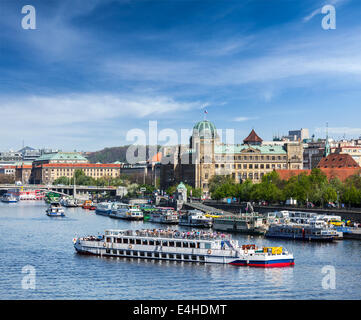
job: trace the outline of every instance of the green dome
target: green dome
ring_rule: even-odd
[[[186,186],[182,183],[184,182],[182,182],[177,186],[177,190],[180,189],[182,189],[187,190]]]
[[[200,137],[201,138],[215,138],[217,134],[216,128],[214,124],[211,122],[207,120],[204,120],[197,123],[196,124],[193,129],[193,134],[198,133]]]

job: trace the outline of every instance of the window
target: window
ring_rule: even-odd
[[[183,242],[183,246],[184,248],[188,248],[189,246],[188,242]]]
[[[181,242],[177,241],[176,243],[176,247],[182,247]]]

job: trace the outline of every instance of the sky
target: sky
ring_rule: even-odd
[[[157,121],[158,130],[173,129],[180,134],[180,129],[190,129],[205,117],[219,129],[235,129],[235,143],[241,143],[253,127],[264,140],[287,134],[289,130],[307,128],[317,137],[324,138],[326,122],[329,127],[329,136],[334,139],[359,137],[361,133],[360,113],[361,91],[361,0],[159,0],[25,0],[0,0],[0,151],[20,149],[23,144],[36,148],[52,148],[67,151],[94,151],[109,147],[132,144],[127,135],[133,128],[148,131],[149,121]],[[336,29],[323,30],[321,8],[329,3],[336,8]],[[36,29],[23,29],[21,23],[26,14],[21,13],[23,5],[32,5],[36,11]]]

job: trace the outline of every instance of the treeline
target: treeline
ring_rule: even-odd
[[[297,200],[298,204],[305,205],[309,202],[317,206],[325,207],[329,202],[344,204],[348,206],[357,207],[361,207],[361,177],[358,175],[354,175],[348,178],[345,182],[341,182],[338,178],[333,178],[328,180],[326,175],[319,169],[313,169],[309,175],[305,173],[292,177],[288,180],[281,180],[278,173],[275,171],[263,176],[261,183],[254,184],[249,179],[240,184],[235,182],[230,176],[214,176],[210,181],[210,190],[212,198],[217,200],[230,197],[239,199],[241,201],[266,201],[270,203],[283,203],[288,199],[292,198]]]

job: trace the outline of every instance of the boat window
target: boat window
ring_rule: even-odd
[[[129,239],[129,243],[132,244],[136,243],[135,242],[134,239]]]
[[[116,240],[117,243],[122,243],[121,240],[123,239],[119,238],[117,239]]]
[[[188,255],[184,255],[184,259],[187,260],[189,260],[189,256]]]
[[[140,239],[136,239],[136,244],[141,244],[141,240]]]
[[[173,254],[169,254],[169,259],[174,259],[174,255]]]
[[[148,241],[146,240],[142,240],[142,244],[145,245],[149,244],[148,243]]]
[[[190,248],[195,248],[196,247],[195,243],[191,242],[192,243],[189,243]]]
[[[163,253],[162,256],[162,258],[167,258],[167,254]]]
[[[133,256],[138,256],[138,252],[136,251],[134,251],[132,252]]]
[[[126,251],[126,255],[131,255],[131,252],[130,251]]]
[[[148,252],[147,255],[148,257],[152,257],[152,253],[150,252]]]
[[[159,253],[155,252],[157,253],[154,253],[154,257],[158,258],[159,257]]]
[[[170,241],[169,244],[170,247],[174,247],[175,244],[174,241]]]
[[[203,248],[207,249],[211,249],[211,243],[205,243],[205,247]]]
[[[117,250],[113,250],[113,254],[117,255],[115,254],[117,254]]]
[[[108,236],[106,241],[109,242],[107,243],[111,242],[111,238],[109,237]]]
[[[176,247],[182,247],[182,243],[178,241],[176,243]]]
[[[181,259],[181,255],[180,254],[176,254],[176,259]]]
[[[106,249],[106,253],[109,254],[110,253],[110,249]]]
[[[197,256],[192,255],[191,258],[193,260],[197,260]]]
[[[189,246],[188,247],[189,243],[187,242],[183,242],[183,246],[184,248],[188,248]]]
[[[149,241],[149,245],[150,245],[154,246],[154,242],[155,241],[151,240]]]
[[[199,260],[202,261],[206,260],[205,259],[204,256],[199,256]]]
[[[160,241],[158,240],[156,240],[156,245],[160,245]]]
[[[127,244],[128,243],[128,239],[126,238],[124,238],[123,241],[123,243]]]
[[[200,248],[200,243],[198,241],[197,246],[197,248]]]
[[[163,245],[162,243],[163,246],[168,246],[168,241],[163,241]]]

